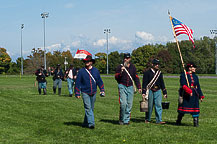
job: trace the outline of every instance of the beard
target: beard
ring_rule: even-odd
[[[129,67],[130,62],[126,61],[125,63],[124,61],[124,66],[127,67]]]

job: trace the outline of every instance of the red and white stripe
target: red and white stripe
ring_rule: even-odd
[[[191,29],[185,25],[184,24],[181,24],[174,26],[174,28],[176,35],[177,36],[181,34],[185,34],[189,36],[189,40],[192,41],[193,45],[194,43],[193,37],[193,33],[192,29]]]

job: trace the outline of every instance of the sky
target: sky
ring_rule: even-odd
[[[24,58],[31,54],[31,50],[34,48],[40,48],[44,49],[44,33],[43,20],[40,13],[48,12],[49,16],[45,19],[46,35],[45,47],[47,52],[52,52],[58,50],[63,51],[70,50],[73,55],[76,53],[77,49],[83,49],[88,51],[94,55],[99,52],[107,53],[106,34],[104,34],[104,29],[110,28],[111,32],[109,35],[109,53],[114,51],[123,52],[131,52],[135,49],[146,44],[165,44],[168,42],[174,41],[173,33],[168,14],[169,9],[171,16],[181,21],[194,31],[193,35],[194,39],[199,39],[204,36],[213,37],[210,33],[210,29],[217,29],[217,21],[216,17],[217,9],[217,0],[6,0],[0,0],[0,16],[1,20],[0,25],[0,47],[5,48],[14,62],[21,54],[21,24],[24,24],[24,28],[22,31],[22,45]],[[186,34],[178,37],[179,40],[188,40]]]

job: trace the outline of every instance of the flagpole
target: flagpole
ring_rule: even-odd
[[[173,24],[172,23],[172,16],[171,18],[170,13],[168,10],[168,13],[170,20],[173,31],[174,37],[176,41],[179,53],[182,65],[182,66],[184,70],[185,77],[187,82],[188,87],[190,87],[189,82],[187,76],[187,74],[185,68],[183,59],[180,49],[177,37],[176,36]]]

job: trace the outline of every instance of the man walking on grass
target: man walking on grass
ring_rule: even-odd
[[[45,69],[44,70],[44,65],[42,65],[41,68],[36,71],[35,74],[37,76],[36,80],[38,81],[38,91],[40,95],[41,93],[41,89],[43,89],[43,92],[45,96],[47,94],[46,87],[47,82],[45,78],[49,76],[49,75]]]
[[[136,67],[129,61],[131,61],[131,57],[129,53],[125,53],[124,56],[123,64],[119,65],[116,70],[115,79],[116,79],[118,83],[119,97],[120,109],[119,120],[119,124],[122,125],[128,125],[130,121],[131,111],[133,103],[134,90],[135,86],[138,88],[140,94],[142,91],[139,78],[136,72]],[[133,84],[135,81],[135,84],[134,86]]]
[[[99,73],[98,69],[92,66],[95,62],[95,60],[91,58],[93,57],[89,55],[83,60],[85,67],[79,70],[76,81],[75,88],[75,94],[76,98],[80,98],[81,96],[79,95],[82,95],[83,102],[85,111],[85,115],[83,125],[83,127],[87,127],[91,129],[94,129],[95,127],[94,112],[94,104],[96,99],[97,87],[98,86],[100,90],[100,94],[101,96],[105,96],[104,89],[104,85]]]
[[[53,75],[53,93],[56,94],[56,89],[58,85],[58,95],[61,95],[62,81],[63,79],[64,81],[64,76],[63,72],[61,68],[61,66],[59,63],[54,71],[51,71],[51,75]]]
[[[69,96],[72,97],[73,93],[73,88],[77,73],[76,69],[74,68],[72,64],[71,63],[69,69],[67,69],[65,73],[65,77],[67,80],[68,88],[69,92]]]
[[[145,123],[149,123],[151,121],[151,117],[153,108],[153,105],[155,105],[155,111],[156,119],[156,123],[160,124],[164,124],[165,122],[162,121],[162,105],[161,107],[162,98],[161,89],[165,98],[167,98],[167,93],[164,82],[163,78],[163,74],[160,72],[159,67],[160,62],[158,59],[154,59],[152,62],[152,66],[148,71],[144,72],[143,79],[143,84],[142,89],[143,87],[142,96],[144,97],[147,90],[149,92],[148,97],[148,112],[146,112],[145,121]],[[149,88],[151,89],[147,89],[147,85],[153,85]],[[152,82],[155,81],[155,83],[150,84],[148,84]]]

